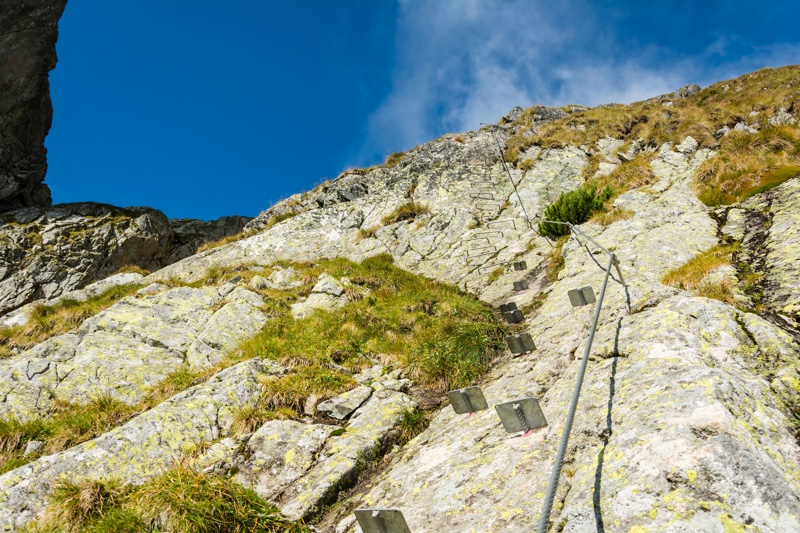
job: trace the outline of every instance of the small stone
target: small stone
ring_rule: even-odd
[[[360,384],[368,384],[371,382],[380,378],[383,372],[383,366],[378,364],[367,369],[354,376],[355,381]]]
[[[251,279],[250,283],[250,287],[256,290],[260,290],[269,288],[270,284],[268,280],[260,275],[256,275]]]
[[[218,289],[218,294],[223,297],[227,295],[233,291],[236,287],[235,283],[229,282],[228,282],[224,284]]]
[[[306,400],[304,404],[304,414],[308,416],[313,416],[315,413],[316,407],[320,399],[318,395],[312,393]]]
[[[40,452],[43,448],[45,443],[43,441],[35,440],[30,440],[27,444],[22,457],[27,457],[33,454]]]
[[[518,106],[510,110],[507,114],[503,116],[502,121],[506,123],[512,122],[519,118],[524,112],[524,108]]]
[[[326,414],[329,416],[338,420],[342,420],[346,418],[369,398],[372,393],[372,388],[368,386],[361,386],[352,390],[330,399],[323,402],[317,406],[317,410]]]
[[[301,285],[301,281],[297,280],[297,275],[296,271],[290,268],[276,270],[268,278],[270,284],[269,288],[284,290],[295,288]]]
[[[676,148],[677,151],[685,154],[689,154],[695,152],[699,145],[697,141],[691,136],[687,136]]]
[[[355,525],[356,519],[353,513],[341,520],[335,529],[335,533],[346,533]]]
[[[317,284],[313,287],[312,292],[326,294],[336,297],[340,296],[344,291],[344,286],[342,283],[326,273],[324,273],[319,276]]]
[[[166,286],[159,283],[153,283],[137,291],[137,295],[151,295],[156,294],[160,292],[166,288]]]

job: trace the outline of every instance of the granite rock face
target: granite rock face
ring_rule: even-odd
[[[42,183],[47,169],[46,152],[44,141],[52,122],[52,106],[49,93],[49,71],[56,66],[56,42],[58,34],[58,21],[66,5],[66,0],[7,0],[0,11],[0,212],[24,206],[45,206],[51,204],[50,189]]]
[[[0,525],[5,528],[19,527],[37,515],[46,503],[49,492],[56,481],[65,477],[77,482],[81,480],[114,477],[127,483],[140,484],[162,472],[198,443],[214,441],[228,435],[237,410],[254,405],[257,400],[261,379],[282,372],[281,368],[273,363],[255,359],[237,365],[222,371],[204,383],[188,389],[100,437],[54,455],[47,456],[8,473],[0,477]]]
[[[77,203],[40,208],[34,207],[15,210],[0,216],[0,315],[35,300],[49,301],[98,279],[102,279],[124,266],[134,265],[149,270],[156,270],[195,252],[202,243],[239,232],[250,219],[245,217],[227,217],[214,221],[169,220],[158,210],[147,208],[119,208],[105,204]]]
[[[19,355],[0,361],[0,415],[25,420],[37,416],[47,416],[54,401],[59,400],[81,403],[95,397],[108,395],[133,406],[141,401],[151,388],[183,365],[196,369],[210,366],[220,361],[224,354],[239,342],[259,331],[268,318],[259,307],[264,303],[257,294],[238,287],[223,298],[216,287],[191,288],[179,287],[150,294],[128,297],[84,322],[76,331],[52,338]]]
[[[726,218],[721,232],[743,242],[743,260],[764,276],[758,283],[758,290],[763,294],[761,302],[770,309],[780,321],[795,329],[800,328],[800,179],[794,178],[773,189],[750,198],[720,213]]]

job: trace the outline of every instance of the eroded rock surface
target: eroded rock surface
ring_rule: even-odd
[[[792,411],[797,399],[799,347],[784,331],[753,313],[746,313],[714,300],[694,297],[659,284],[661,275],[717,243],[717,225],[688,187],[689,176],[710,153],[687,154],[664,148],[652,165],[659,180],[647,193],[632,190],[617,201],[636,211],[635,217],[606,227],[585,224],[583,229],[619,254],[629,288],[610,282],[552,518],[565,532],[610,531],[728,531],[739,524],[770,532],[800,530],[800,450],[792,433]],[[573,239],[564,248],[565,267],[540,310],[526,321],[539,350],[497,367],[482,387],[490,405],[528,396],[537,397],[550,424],[527,437],[505,434],[493,409],[466,418],[445,407],[433,420],[430,427],[403,450],[367,494],[354,497],[354,507],[401,507],[412,531],[531,531],[535,528],[591,320],[592,306],[572,309],[566,290],[591,284],[598,293],[604,272],[596,264],[608,259],[604,254],[590,253]],[[349,518],[338,524],[341,531],[361,531]],[[528,300],[523,292],[512,297],[519,304]]]
[[[169,220],[158,210],[147,208],[124,208],[92,203],[76,203],[40,208],[17,209],[0,217],[0,315],[35,300],[49,301],[68,292],[81,288],[93,281],[104,278],[123,267],[133,265],[149,270],[155,270],[194,253],[202,243],[239,232],[249,219],[244,217],[227,217],[214,221]]]
[[[725,224],[722,229],[723,233],[743,242],[743,260],[764,276],[757,286],[762,294],[761,302],[795,328],[800,327],[800,179],[794,178],[771,190],[754,196],[727,210]]]
[[[255,359],[237,365],[220,372],[203,384],[190,388],[100,437],[60,453],[44,457],[0,477],[0,524],[4,527],[18,527],[33,518],[44,508],[47,496],[58,479],[71,479],[77,482],[88,478],[95,479],[116,478],[125,483],[140,484],[162,472],[199,443],[213,441],[227,436],[234,419],[236,410],[252,406],[257,402],[261,379],[283,372],[275,363]]]
[[[108,309],[85,321],[78,330],[52,338],[19,355],[0,361],[0,414],[22,419],[45,415],[56,399],[82,403],[94,397],[108,395],[132,405],[141,401],[150,389],[182,365],[199,368],[215,364],[240,341],[256,333],[268,319],[260,308],[264,302],[256,293],[238,287],[225,297],[220,296],[217,287],[192,288],[179,287],[150,294],[125,298]]]

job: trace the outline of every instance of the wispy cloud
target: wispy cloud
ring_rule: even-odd
[[[626,103],[668,92],[687,83],[707,84],[765,66],[777,66],[798,61],[800,46],[793,43],[756,47],[734,36],[715,38],[701,50],[671,50],[644,42],[621,38],[619,26],[585,0],[556,2],[519,0],[500,2],[477,0],[450,0],[424,1],[402,0],[398,22],[392,92],[370,116],[367,138],[359,157],[366,160],[394,149],[410,147],[442,133],[477,128],[480,122],[494,122],[515,105],[579,103],[589,105],[612,102]]]

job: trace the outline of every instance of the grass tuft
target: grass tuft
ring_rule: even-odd
[[[662,277],[662,282],[666,285],[690,291],[697,295],[722,301],[739,308],[741,303],[736,299],[736,284],[726,279],[718,281],[705,278],[721,266],[731,264],[739,250],[739,244],[719,245],[693,258],[683,265],[670,271]],[[750,276],[755,280],[756,276]]]
[[[44,527],[27,530],[52,533],[85,531],[92,533],[121,533],[151,531],[169,531],[173,533],[309,533],[309,529],[300,522],[293,522],[282,516],[278,508],[262,499],[253,491],[225,478],[196,471],[184,461],[157,477],[138,487],[127,487],[114,480],[62,481],[56,485],[45,513]]]
[[[406,154],[405,152],[396,152],[389,155],[384,162],[384,166],[387,168],[392,168],[396,166],[405,158]]]
[[[558,280],[558,276],[565,266],[565,260],[563,254],[563,247],[569,239],[569,234],[561,237],[557,240],[547,256],[547,263],[546,280],[551,283],[555,283]]]
[[[403,417],[398,426],[400,434],[398,444],[404,446],[416,436],[424,431],[430,425],[430,418],[426,412],[417,408],[403,412]]]
[[[719,155],[704,163],[695,176],[694,186],[700,200],[709,206],[729,205],[770,189],[800,175],[800,129],[788,126],[779,126],[761,129],[758,133],[732,132],[722,140]]]
[[[146,521],[162,523],[165,530],[177,533],[221,533],[225,532],[304,533],[309,530],[301,524],[292,522],[282,516],[277,507],[261,499],[253,490],[245,488],[225,478],[197,472],[184,464],[180,464],[137,489],[133,497],[135,508]]]
[[[402,221],[413,220],[418,216],[430,213],[430,209],[426,206],[412,202],[398,206],[394,211],[393,211],[382,219],[383,226],[390,225]]]
[[[45,523],[72,532],[83,531],[90,522],[105,515],[112,508],[120,504],[129,490],[116,480],[99,481],[93,480],[87,480],[77,483],[72,480],[62,480],[55,484],[50,496],[50,502],[45,515]]]

